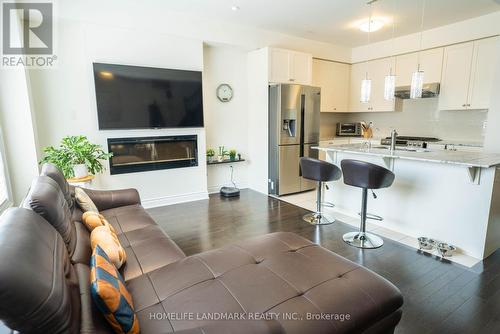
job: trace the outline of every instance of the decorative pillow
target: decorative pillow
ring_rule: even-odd
[[[94,228],[90,235],[91,247],[93,249],[97,246],[104,250],[110,260],[118,270],[126,260],[126,254],[117,237],[116,234],[111,231],[108,226],[99,226]]]
[[[84,212],[89,211],[97,212],[98,214],[98,210],[97,208],[91,199],[85,192],[82,188],[76,187],[75,190],[75,197],[78,204]]]
[[[135,334],[140,332],[138,320],[135,314],[131,296],[127,290],[123,279],[108,257],[104,250],[98,244],[94,249],[90,263],[91,271],[90,280],[92,297],[98,308],[113,328],[116,333],[131,334]]]
[[[103,215],[96,212],[90,211],[88,211],[83,213],[82,218],[84,224],[90,232],[92,232],[94,228],[98,227],[99,226],[108,226],[111,231],[116,235],[116,232],[113,226],[107,221]]]

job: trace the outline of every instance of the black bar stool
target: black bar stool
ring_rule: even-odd
[[[351,232],[343,235],[343,240],[350,245],[360,248],[365,248],[369,249],[381,247],[384,241],[379,237],[366,231],[367,208],[368,190],[386,188],[391,186],[395,178],[394,173],[383,167],[363,161],[345,159],[341,161],[341,165],[345,184],[356,187],[362,188],[361,223],[359,232]]]
[[[307,157],[302,157],[300,160],[300,165],[302,173],[302,177],[318,182],[317,189],[317,208],[316,212],[307,214],[303,216],[303,220],[314,225],[324,225],[331,224],[335,221],[328,220],[323,214],[322,209],[322,190],[323,182],[335,181],[341,178],[342,172],[340,168],[333,164],[320,160]]]

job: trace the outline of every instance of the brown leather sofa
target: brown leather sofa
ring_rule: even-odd
[[[401,317],[402,296],[396,287],[380,276],[292,233],[274,233],[250,239],[215,250],[187,257],[182,251],[154,221],[142,207],[136,189],[113,191],[87,191],[99,210],[115,228],[127,253],[127,261],[121,270],[134,302],[142,333],[315,333],[392,333]],[[89,278],[89,261],[91,254],[88,231],[80,221],[82,213],[74,201],[71,188],[62,175],[53,165],[43,165],[41,176],[35,180],[21,207],[9,209],[0,219],[0,320],[14,330],[24,333],[113,333],[91,300]]]

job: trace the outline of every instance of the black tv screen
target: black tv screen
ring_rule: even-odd
[[[202,72],[194,71],[153,68],[97,63],[93,63],[99,127],[100,130],[113,129],[175,128],[184,127],[203,127]]]

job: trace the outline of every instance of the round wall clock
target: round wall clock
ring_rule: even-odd
[[[216,92],[217,96],[220,101],[223,102],[228,102],[232,99],[233,95],[233,91],[230,85],[226,84],[221,84],[217,87]]]

